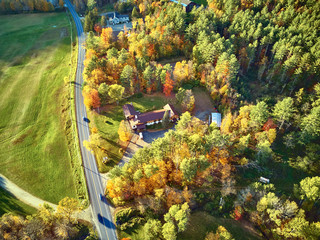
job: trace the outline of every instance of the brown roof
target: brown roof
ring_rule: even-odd
[[[123,110],[126,118],[127,117],[134,115],[135,115],[139,114],[136,112],[134,107],[132,107],[134,106],[130,104],[126,104],[123,106]]]
[[[159,110],[145,113],[138,115],[138,119],[141,123],[145,123],[151,121],[159,120],[162,119],[164,114],[166,110],[164,108],[163,110]]]

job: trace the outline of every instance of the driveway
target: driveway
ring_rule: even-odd
[[[113,30],[113,32],[117,32],[124,31],[124,27],[126,27],[126,30],[128,30],[132,29],[132,22],[128,22],[130,23],[123,23],[114,25],[110,24],[108,24],[104,27],[111,27]]]
[[[135,152],[141,148],[149,145],[155,140],[164,136],[165,132],[169,131],[167,130],[160,130],[162,131],[152,132],[144,131],[143,134],[143,139],[140,139],[139,135],[138,134],[134,134],[130,141],[122,158],[118,165],[121,166],[122,166],[130,160],[133,156]]]
[[[147,131],[143,132],[143,141],[149,144],[150,144],[155,140],[158,138],[160,138],[164,137],[164,134],[169,130],[160,130],[162,131],[152,132]]]

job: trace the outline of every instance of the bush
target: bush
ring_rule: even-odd
[[[119,227],[121,230],[125,230],[125,229],[134,227],[137,224],[139,224],[143,222],[144,220],[139,211],[130,207],[131,208],[127,208],[119,210],[115,215],[115,219],[116,223]]]
[[[135,93],[134,97],[141,98],[143,97],[143,94],[140,92],[136,94]]]

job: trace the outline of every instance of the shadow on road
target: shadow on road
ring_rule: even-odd
[[[104,217],[99,214],[98,213],[98,218],[99,222],[108,228],[113,229],[115,229],[116,228],[113,222],[109,221],[108,219]]]

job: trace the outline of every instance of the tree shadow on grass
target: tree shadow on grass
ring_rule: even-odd
[[[14,195],[7,191],[7,190],[4,186],[4,180],[1,176],[0,178],[0,216],[8,212],[13,212],[20,215],[28,215],[28,212],[16,203],[16,201],[19,201]]]

